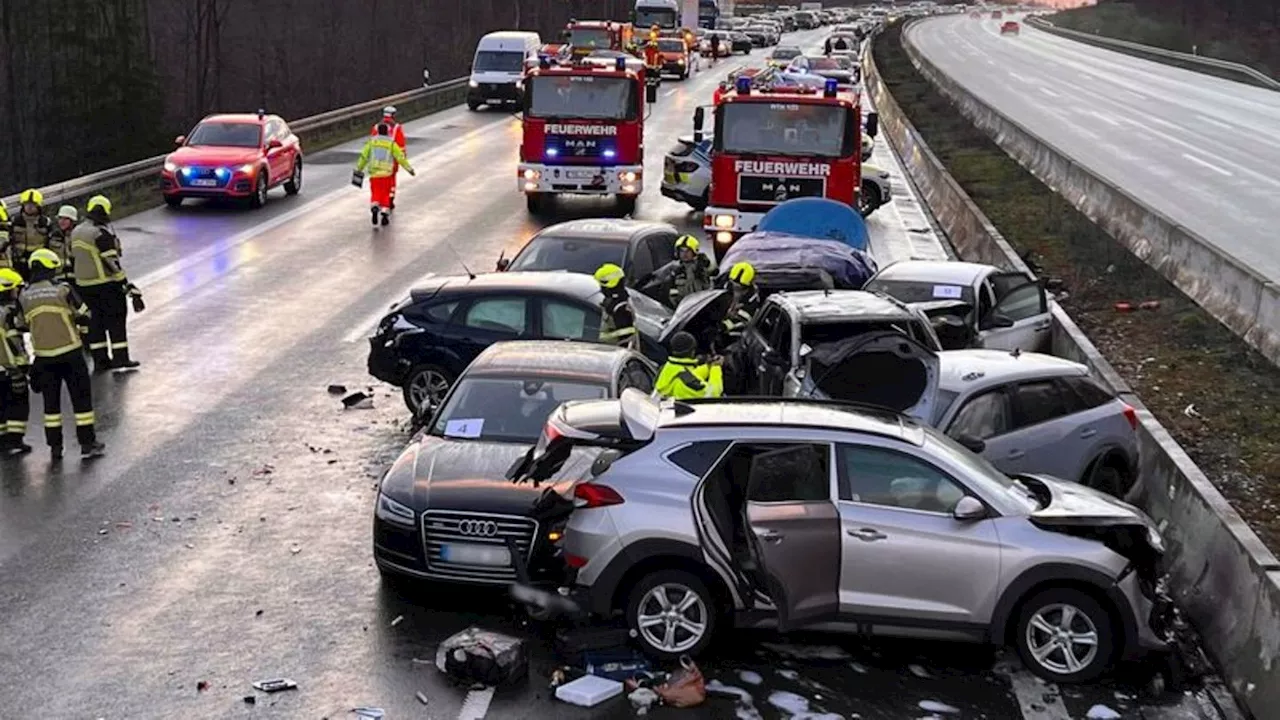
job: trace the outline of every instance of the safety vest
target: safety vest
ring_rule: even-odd
[[[626,347],[635,347],[636,331],[633,319],[633,313],[629,304],[625,299],[620,299],[613,303],[607,295],[602,310],[600,334],[600,341],[609,342]]]
[[[12,223],[11,234],[11,245],[12,259],[16,262],[27,257],[33,251],[46,247],[49,234],[52,228],[52,224],[48,217],[41,214],[34,216],[29,216],[24,213],[19,213]]]
[[[711,289],[712,285],[711,277],[699,266],[697,259],[691,263],[679,262],[672,279],[672,286],[668,293],[672,307],[677,307],[684,298],[695,292]]]
[[[670,357],[661,369],[655,385],[654,393],[661,397],[680,399],[719,397],[723,395],[723,374],[720,365],[700,364],[695,358],[684,358]]]
[[[91,287],[125,280],[125,275],[120,264],[118,239],[105,227],[91,222],[83,222],[74,228],[70,236],[70,258],[74,273],[74,283],[80,287]]]
[[[27,366],[29,362],[23,337],[23,330],[24,326],[21,319],[21,311],[16,304],[0,305],[0,368],[10,370]]]
[[[411,171],[412,169],[404,153],[396,143],[388,137],[379,136],[366,142],[357,165],[357,171],[365,172],[369,178],[377,178],[388,177],[394,174],[397,164]]]
[[[739,301],[735,301],[731,306],[725,318],[722,322],[722,326],[727,334],[736,339],[741,336],[746,326],[753,318],[761,304],[758,292],[753,288]]]
[[[88,320],[88,309],[77,297],[69,286],[49,280],[42,280],[26,286],[20,293],[19,302],[30,332],[34,355],[38,358],[48,358],[59,357],[67,353],[80,350],[84,345],[77,327],[77,321],[83,322]]]
[[[11,250],[11,235],[7,223],[0,224],[0,268],[7,268],[11,269],[15,267],[12,259]]]

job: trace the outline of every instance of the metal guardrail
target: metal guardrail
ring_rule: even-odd
[[[1180,52],[1060,27],[1045,19],[1032,16],[1025,20],[1026,24],[1046,32],[1069,38],[1085,40],[1104,46],[1108,46],[1215,68],[1241,74],[1272,90],[1280,90],[1280,82],[1256,69],[1239,63],[1208,57]]]
[[[157,180],[167,153],[40,188],[47,208],[61,203],[101,192],[107,189],[153,178]],[[375,114],[387,105],[404,105],[464,87],[469,80],[464,77],[341,108],[289,122],[290,129],[296,134],[311,133],[364,116]],[[19,196],[15,194],[0,199],[11,210],[17,206]]]

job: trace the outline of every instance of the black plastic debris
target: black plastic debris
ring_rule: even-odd
[[[274,693],[279,691],[296,689],[297,685],[295,681],[287,678],[272,679],[253,682],[253,687],[261,692]]]
[[[328,393],[335,395],[340,395],[346,393],[348,389],[345,385],[337,384],[330,384],[327,389]]]
[[[243,697],[243,702],[246,704],[253,705],[257,702],[256,696],[251,695],[247,695]]]
[[[342,400],[345,409],[368,409],[373,407],[373,397],[363,392],[356,392],[345,396]]]
[[[527,649],[524,640],[473,626],[450,637],[441,643],[437,651],[436,664],[439,670],[459,682],[495,687],[510,684],[526,676],[528,669]]]

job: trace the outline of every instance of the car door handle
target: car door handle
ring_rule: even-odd
[[[851,529],[847,531],[847,534],[865,542],[872,542],[885,539],[888,536],[871,528],[861,528],[856,530]]]
[[[781,542],[785,536],[777,531],[770,530],[766,530],[758,533],[759,538],[767,542],[776,544]]]
[[[1051,320],[1046,319],[1038,322],[1034,326],[1034,330],[1046,330],[1050,329],[1051,325]]]
[[[1025,456],[1025,452],[1021,450],[1013,450],[1008,453],[1008,459],[1020,459]]]
[[[1098,430],[1091,428],[1080,431],[1080,437],[1083,439],[1087,439],[1097,435]]]

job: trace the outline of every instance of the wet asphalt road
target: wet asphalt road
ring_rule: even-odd
[[[377,478],[408,437],[398,390],[378,387],[374,409],[346,411],[325,389],[331,382],[366,387],[364,332],[423,274],[489,269],[502,249],[509,255],[539,226],[526,215],[511,172],[519,139],[517,122],[507,114],[452,110],[409,125],[409,145],[419,177],[402,179],[394,226],[376,233],[369,228],[365,194],[346,185],[356,144],[310,156],[303,194],[293,199],[276,194],[262,212],[194,205],[177,212],[160,209],[121,220],[126,266],[147,297],[148,311],[131,319],[131,344],[144,365],[141,372],[95,379],[95,400],[108,456],[89,466],[72,457],[53,470],[36,429],[29,435],[37,452],[0,468],[0,718],[342,718],[355,706],[382,706],[390,717],[458,718],[466,693],[414,658],[431,658],[440,639],[473,623],[528,634],[534,650],[532,680],[493,696],[487,718],[626,716],[625,700],[580,712],[549,698],[545,679],[554,662],[535,628],[523,626],[501,600],[452,591],[382,587],[370,555],[370,519]],[[824,661],[788,658],[758,644],[782,641],[774,635],[739,634],[706,663],[707,676],[747,692],[752,700],[715,699],[699,710],[653,712],[653,717],[804,717],[801,711],[893,720],[929,716],[933,701],[960,710],[956,717],[1082,719],[1092,704],[1138,708],[1101,684],[1036,711],[1056,690],[995,674],[991,650],[934,643],[841,641],[843,650]],[[735,59],[684,83],[667,82],[649,123],[648,185],[637,215],[695,228],[699,220],[657,194],[663,152],[689,130],[689,116]],[[880,146],[875,162],[895,172],[895,202],[871,221],[874,247],[882,260],[943,255],[890,153]],[[298,681],[300,689],[243,703],[253,681],[283,675]],[[609,212],[607,203],[584,200],[561,203],[562,218]],[[741,669],[760,674],[759,686],[742,679]]]

